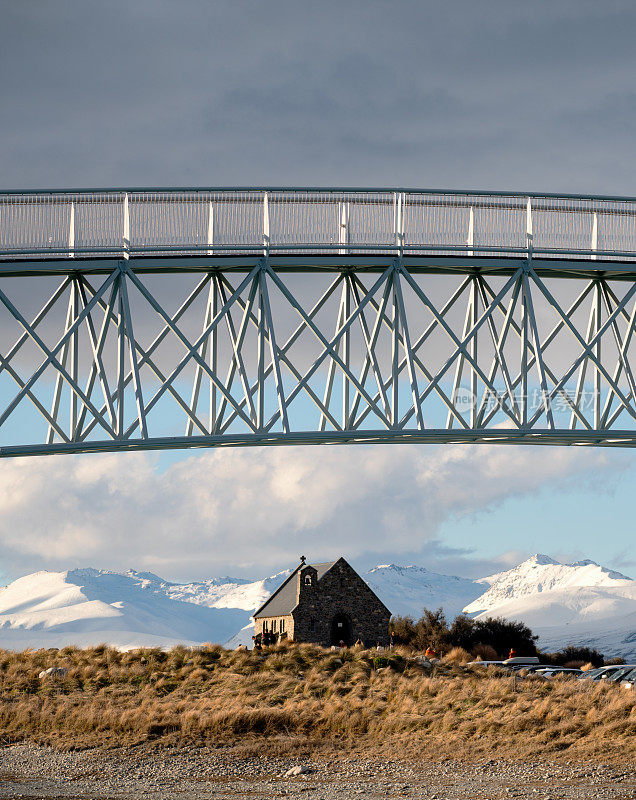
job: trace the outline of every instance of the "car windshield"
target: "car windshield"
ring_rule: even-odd
[[[599,675],[607,668],[601,667],[585,671],[584,670],[581,677],[590,678]]]
[[[609,678],[611,680],[617,681],[625,676],[629,673],[633,671],[634,669],[633,665],[627,667],[623,667],[610,675]]]

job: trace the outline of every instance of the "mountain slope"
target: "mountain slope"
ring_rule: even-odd
[[[0,590],[0,647],[19,649],[26,647],[59,647],[69,644],[84,646],[105,642],[121,647],[191,645],[212,641],[233,646],[250,643],[253,630],[251,615],[290,573],[289,569],[259,581],[230,578],[216,578],[183,584],[173,583],[151,573],[130,570],[123,574],[93,569],[77,569],[64,572],[39,572],[19,579]],[[539,554],[512,569],[476,581],[434,573],[417,566],[380,565],[362,576],[393,613],[419,617],[423,608],[443,608],[449,621],[464,608],[466,612],[479,617],[496,616],[525,621],[540,637],[539,646],[555,650],[569,644],[589,644],[609,655],[620,655],[636,661],[636,581],[588,561],[564,564]]]
[[[563,564],[543,554],[537,554],[511,569],[485,578],[479,579],[476,583],[490,587],[474,601],[464,608],[465,613],[479,613],[497,608],[506,601],[552,590],[581,587],[611,587],[634,584],[631,579],[620,573],[609,570],[589,560],[581,561],[570,564]]]
[[[435,573],[418,566],[401,566],[390,564],[378,566],[363,575],[364,579],[394,615],[408,615],[416,619],[420,617],[424,608],[435,609],[442,607],[448,619],[452,619],[461,612],[464,606],[477,598],[483,590],[478,583],[469,579]]]
[[[259,608],[272,593],[290,574],[292,570],[284,570],[270,577],[257,581],[229,578],[212,578],[207,580],[185,584],[178,584],[163,582],[164,590],[170,598],[203,605],[215,608],[237,608],[252,612]]]
[[[170,646],[177,643],[196,644],[207,641],[225,641],[249,619],[249,611],[233,608],[212,608],[172,598],[160,588],[165,582],[156,576],[147,574],[120,574],[90,569],[77,569],[64,572],[38,572],[19,579],[0,590],[0,646],[14,650],[29,646],[44,647],[59,647],[69,644],[87,646],[105,642],[121,647],[142,646]]]
[[[608,656],[620,656],[636,662],[636,582],[626,576],[602,567],[591,561],[562,564],[544,555],[536,555],[512,569],[480,580],[480,584],[489,587],[485,593],[464,608],[465,612],[475,615],[478,619],[492,616],[522,621],[539,636],[539,647],[554,651],[570,644],[595,647]]]

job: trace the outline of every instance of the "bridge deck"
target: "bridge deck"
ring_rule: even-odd
[[[0,456],[182,447],[385,442],[463,442],[625,446],[636,445],[636,340],[636,199],[532,194],[390,190],[262,189],[109,190],[56,192],[5,192],[0,202]]]

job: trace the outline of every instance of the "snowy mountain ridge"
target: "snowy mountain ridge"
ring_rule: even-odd
[[[461,613],[464,606],[476,599],[484,590],[474,580],[432,572],[423,567],[413,565],[403,566],[393,564],[377,565],[362,576],[365,580],[394,615],[406,615],[418,618],[422,613],[424,608],[434,608],[443,607],[447,617],[451,618]]]
[[[607,569],[590,560],[584,560],[568,564],[563,564],[544,554],[535,554],[520,564],[508,570],[480,579],[476,583],[489,587],[486,591],[464,608],[465,612],[471,614],[494,610],[503,603],[511,600],[560,589],[595,586],[613,588],[617,586],[635,584],[632,579],[620,573]]]
[[[19,649],[26,647],[60,647],[66,644],[88,645],[107,642],[119,647],[193,645],[212,640],[232,646],[252,640],[251,615],[290,573],[289,569],[260,580],[220,577],[186,583],[168,582],[155,574],[130,569],[121,573],[84,567],[63,572],[42,571],[22,577],[0,589],[0,647]],[[636,581],[586,559],[566,565],[539,553],[511,569],[475,581],[464,578],[436,573],[415,565],[382,564],[370,570],[362,576],[393,614],[420,616],[424,608],[443,608],[449,620],[463,611],[478,617],[496,616],[525,621],[540,637],[539,646],[554,648],[569,644],[589,644],[609,655],[623,655],[636,660]]]

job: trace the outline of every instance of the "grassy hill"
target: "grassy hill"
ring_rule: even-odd
[[[106,647],[15,652],[0,651],[0,736],[4,743],[29,740],[61,747],[117,746],[153,740],[169,743],[235,743],[257,751],[264,746],[271,752],[310,750],[327,754],[346,751],[403,756],[531,759],[559,755],[585,760],[633,760],[636,755],[636,693],[616,686],[558,678],[551,681],[532,677],[521,680],[444,662],[427,670],[411,654],[357,650],[331,651],[304,645],[287,645],[264,651],[227,651],[215,645],[196,650],[177,647],[167,652],[151,648],[125,652]],[[67,673],[39,677],[39,672],[52,667],[63,668]]]

